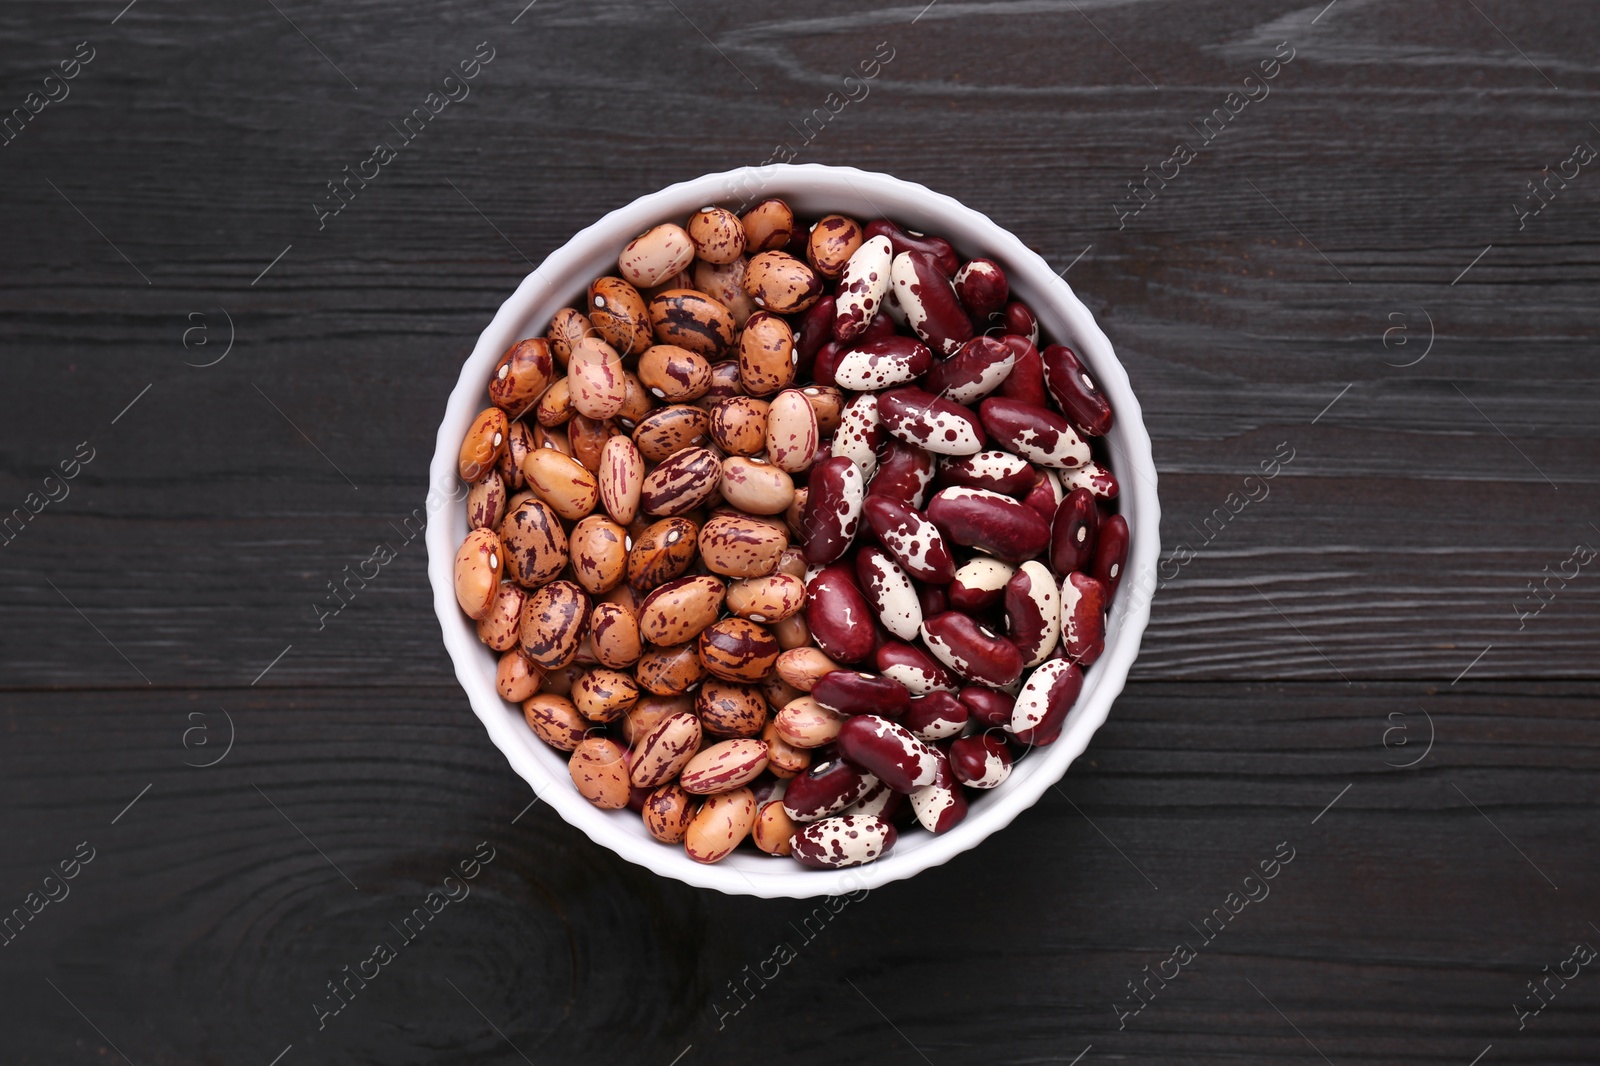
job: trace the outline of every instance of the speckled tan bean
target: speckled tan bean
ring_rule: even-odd
[[[509,423],[506,447],[497,464],[497,472],[508,492],[514,492],[524,488],[525,482],[520,469],[521,460],[537,446],[533,431],[537,426],[537,421],[531,426],[520,419]]]
[[[680,450],[661,463],[645,477],[641,490],[641,507],[646,514],[669,517],[681,515],[705,503],[717,490],[722,470],[717,454],[706,448],[692,447]]]
[[[537,736],[548,745],[561,751],[572,751],[582,742],[592,724],[579,713],[571,701],[561,694],[541,693],[525,700],[522,705],[525,721]]]
[[[626,575],[628,554],[626,530],[605,516],[590,515],[577,523],[570,536],[569,551],[574,580],[586,591],[594,596],[608,591],[622,581]]]
[[[759,689],[750,685],[718,679],[707,679],[696,694],[694,708],[696,714],[707,732],[721,737],[755,737],[760,735],[767,721],[768,713],[766,702]]]
[[[588,671],[574,683],[570,698],[580,714],[591,721],[605,723],[620,719],[639,699],[639,689],[633,678],[626,673],[598,666]]]
[[[596,475],[600,500],[606,511],[614,521],[624,526],[632,522],[638,513],[639,498],[645,473],[643,458],[634,442],[625,436],[615,436],[608,439],[602,451]]]
[[[828,673],[842,668],[817,648],[796,648],[782,652],[774,666],[779,676],[790,685],[803,692],[809,692],[817,680]]]
[[[707,438],[709,422],[707,412],[695,406],[675,405],[658,409],[637,424],[632,439],[646,462],[660,463],[685,448],[697,445]]]
[[[461,479],[470,483],[478,482],[492,473],[505,448],[508,423],[505,411],[497,407],[491,407],[481,412],[470,425],[460,449],[458,466]]]
[[[467,505],[469,527],[495,529],[503,519],[507,503],[507,492],[505,483],[496,471],[473,485],[468,494]]]
[[[807,260],[817,273],[829,280],[839,279],[850,257],[863,243],[864,233],[860,223],[843,215],[833,214],[824,217],[811,228],[807,244]]]
[[[771,672],[781,649],[771,632],[763,626],[743,618],[731,617],[714,622],[699,633],[698,648],[701,659],[710,674],[727,681],[750,683],[759,682]]]
[[[783,549],[774,572],[789,574],[804,579],[808,573],[809,565],[805,559],[803,546],[794,546]]]
[[[686,228],[694,248],[694,254],[707,263],[721,265],[730,263],[742,257],[746,243],[746,236],[742,222],[735,213],[719,206],[706,206],[690,217]]]
[[[753,843],[762,851],[775,856],[787,856],[791,854],[791,840],[799,827],[784,811],[781,799],[768,801],[760,807],[753,826],[751,836]]]
[[[589,318],[597,334],[623,355],[638,354],[651,344],[652,333],[648,311],[644,300],[636,288],[620,277],[603,277],[593,281],[589,287]]]
[[[571,419],[577,417],[576,412],[572,411],[568,420],[562,427],[548,429],[535,423],[531,428],[535,447],[534,450],[548,449],[557,451],[566,456],[571,457],[571,449],[565,426],[570,425]]]
[[[520,614],[526,594],[514,581],[502,579],[499,584],[487,611],[477,623],[477,631],[480,641],[493,650],[504,652],[517,646],[520,623]]]
[[[741,220],[746,234],[746,250],[755,253],[784,248],[789,242],[795,230],[795,217],[793,211],[785,201],[777,198],[769,198],[758,203],[745,212]]]
[[[545,334],[556,366],[564,368],[570,357],[571,346],[584,337],[599,335],[586,315],[574,308],[569,307],[558,310],[553,316]]]
[[[618,669],[630,667],[637,661],[642,651],[642,642],[635,613],[624,605],[607,602],[595,604],[591,612],[589,631],[597,662],[607,667]]]
[[[642,687],[656,696],[680,696],[690,691],[704,679],[705,671],[693,643],[666,647],[652,647],[641,656],[635,671],[636,678]]]
[[[549,582],[567,565],[569,542],[558,515],[548,504],[529,494],[511,507],[499,528],[499,534],[504,550],[506,575],[524,586],[533,587]]]
[[[635,744],[667,717],[682,713],[693,713],[694,699],[687,695],[666,697],[650,694],[642,696],[624,716],[620,723],[620,729],[624,740],[631,744]]]
[[[554,379],[554,364],[549,342],[544,338],[529,338],[515,344],[503,354],[490,378],[489,393],[492,402],[507,412],[509,417],[516,418],[532,406]]]
[[[663,785],[651,792],[645,800],[641,814],[647,830],[654,839],[670,845],[684,842],[691,821],[697,809],[692,796],[676,783]]]
[[[693,401],[706,393],[711,383],[711,366],[703,356],[673,344],[658,344],[646,349],[639,359],[637,372],[640,382],[651,395],[669,404]]]
[[[495,598],[502,571],[504,552],[497,536],[492,530],[476,529],[470,531],[458,550],[454,568],[454,585],[459,605],[468,617],[476,621],[487,614]]]
[[[785,388],[793,381],[795,369],[794,334],[788,322],[774,313],[763,311],[750,316],[740,336],[738,354],[741,382],[746,392],[754,396],[769,396]]]
[[[803,611],[777,623],[772,628],[780,647],[785,651],[805,647],[811,644],[810,630]]]
[[[760,577],[772,572],[789,541],[786,533],[752,517],[739,515],[719,515],[709,520],[699,532],[698,544],[701,557],[706,567],[716,573],[735,578]]]
[[[714,299],[727,308],[733,318],[735,329],[742,329],[748,318],[758,309],[742,287],[748,261],[742,256],[724,265],[701,261],[696,261],[691,274],[692,286]]]
[[[586,800],[603,809],[620,809],[626,806],[631,792],[625,749],[615,741],[602,737],[588,737],[577,745],[569,762],[569,773],[577,790]]]
[[[523,649],[535,664],[546,669],[566,666],[574,660],[578,645],[586,630],[591,607],[589,599],[577,585],[568,581],[554,581],[535,591],[525,602],[521,619],[520,638]]]
[[[751,257],[744,280],[745,290],[759,308],[781,314],[789,314],[802,311],[811,306],[822,294],[823,280],[808,264],[783,251],[766,251]]]
[[[496,687],[502,698],[515,703],[519,703],[535,695],[542,680],[542,673],[517,646],[502,654],[497,664]]]
[[[835,386],[807,385],[801,390],[811,404],[817,422],[819,437],[824,438],[832,436],[840,427],[846,402],[843,392]]]
[[[810,750],[795,747],[782,738],[778,731],[775,719],[769,717],[763,730],[762,738],[768,745],[768,771],[780,778],[791,778],[806,770],[811,765],[812,755]]]
[[[571,401],[571,384],[567,377],[563,376],[555,381],[546,391],[538,402],[535,411],[535,420],[539,426],[549,429],[564,425],[571,419],[576,412]]]
[[[775,467],[790,473],[797,473],[809,467],[818,448],[819,429],[814,408],[803,391],[787,389],[778,394],[771,402],[766,422],[765,445],[768,459]]]
[[[571,663],[566,666],[545,670],[539,690],[540,694],[558,695],[564,699],[568,698],[574,683],[585,672],[586,668]]]
[[[711,438],[723,451],[735,456],[749,456],[757,454],[767,448],[769,407],[767,401],[748,396],[734,396],[718,401],[709,411],[709,431]]]
[[[730,456],[722,461],[720,488],[722,497],[735,508],[753,515],[775,515],[787,510],[794,498],[795,487],[788,473],[762,459],[742,456]]]
[[[702,724],[691,712],[679,712],[664,717],[638,739],[633,745],[630,772],[632,783],[640,788],[653,788],[674,780],[701,748]]]
[[[627,393],[621,357],[613,346],[598,338],[586,338],[573,347],[567,377],[571,394],[571,404],[576,412],[594,419],[608,419],[620,411]]]
[[[652,591],[642,604],[639,616],[640,633],[644,640],[654,645],[676,645],[695,638],[718,617],[725,595],[725,585],[721,579],[707,574],[677,579],[667,583]]]
[[[618,271],[625,280],[639,288],[648,288],[658,286],[689,267],[696,255],[696,244],[684,228],[669,222],[654,227],[629,242],[619,256]]]
[[[787,743],[797,748],[814,749],[836,740],[845,718],[820,706],[813,698],[806,696],[792,702],[780,710],[775,717],[778,734]]]
[[[716,743],[699,752],[684,767],[679,781],[680,785],[692,794],[711,795],[730,791],[748,784],[761,774],[767,765],[766,743],[754,738],[735,738]]]
[[[773,624],[793,616],[805,606],[805,588],[803,579],[787,574],[775,573],[764,576],[735,581],[728,586],[725,604],[730,613],[757,623]]]
[[[732,852],[749,834],[755,819],[755,801],[753,793],[747,786],[707,797],[690,822],[684,841],[686,854],[695,861],[708,864],[718,862]]]
[[[648,526],[636,539],[628,559],[628,580],[631,585],[643,593],[682,575],[694,560],[699,529],[693,521],[683,518],[668,518]]]
[[[708,295],[689,288],[677,288],[660,292],[651,299],[648,310],[654,336],[659,343],[676,345],[711,359],[718,358],[732,346],[736,329],[734,318],[729,309]]]
[[[567,426],[568,437],[572,457],[592,473],[598,474],[601,456],[606,442],[622,433],[614,419],[596,420],[576,413]]]
[[[545,448],[531,453],[525,461],[523,472],[529,487],[561,517],[573,522],[591,513],[598,500],[599,491],[597,477],[575,460],[553,449]]]

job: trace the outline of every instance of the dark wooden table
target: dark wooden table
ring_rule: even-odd
[[[196,2],[9,3],[4,10],[0,414],[3,597],[0,914],[23,908],[0,947],[0,1059],[8,1063],[887,1063],[1593,1063],[1600,1060],[1600,976],[1581,962],[1600,941],[1600,627],[1600,428],[1597,12],[1577,3],[960,3],[871,8],[711,4]],[[536,806],[471,714],[438,639],[420,545],[395,528],[421,501],[442,402],[479,330],[532,264],[598,215],[668,182],[772,157],[776,145],[801,160],[851,164],[924,182],[992,215],[1060,266],[1117,346],[1143,403],[1162,479],[1164,582],[1129,690],[1058,790],[974,852],[805,923],[813,905],[701,893],[627,865]],[[319,1030],[318,1004],[483,843],[476,877]],[[334,216],[326,183],[343,178],[475,53],[478,76]],[[338,616],[317,621],[329,587],[387,541],[399,554]],[[1243,479],[1280,451],[1291,456],[1262,498],[1240,505]],[[1276,853],[1293,855],[1254,903],[1244,878]],[[869,83],[842,80],[876,52],[892,55]]]

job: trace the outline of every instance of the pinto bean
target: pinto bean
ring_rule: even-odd
[[[864,235],[860,224],[847,216],[833,214],[822,217],[810,230],[806,250],[807,261],[822,277],[830,280],[839,279],[850,259],[863,243]]]
[[[694,561],[696,541],[699,530],[695,523],[685,518],[678,517],[661,520],[647,527],[635,541],[628,558],[628,580],[631,585],[642,592],[651,590],[682,575]]]
[[[690,794],[680,786],[674,783],[663,785],[653,790],[646,799],[641,813],[648,832],[657,840],[669,844],[680,843],[684,841],[696,809]]]
[[[827,673],[841,669],[838,663],[829,658],[819,649],[812,647],[802,647],[786,650],[781,654],[775,665],[778,675],[791,686],[803,692],[809,692],[819,678]]]
[[[473,485],[469,491],[467,501],[468,523],[471,528],[495,529],[503,519],[507,502],[507,490],[499,472],[493,472],[483,480]]]
[[[632,677],[620,671],[603,668],[596,668],[588,671],[575,682],[570,697],[578,711],[591,721],[606,723],[622,717],[639,699],[639,688]]]
[[[523,700],[522,707],[525,720],[536,736],[552,747],[562,751],[574,751],[583,741],[593,725],[579,713],[571,701],[564,696],[551,693],[542,693]]]
[[[745,786],[708,797],[690,821],[684,840],[686,854],[696,862],[715,863],[726,857],[748,836],[755,822],[756,805],[753,792]]]
[[[785,512],[793,501],[796,490],[789,474],[782,469],[762,459],[739,456],[730,456],[722,461],[720,492],[727,502],[742,511],[755,515],[772,515]]]
[[[638,659],[642,651],[642,644],[635,612],[620,604],[604,602],[595,605],[590,616],[589,633],[597,661],[604,666],[616,669],[631,667]]]
[[[707,412],[691,405],[673,405],[656,410],[639,422],[633,432],[632,439],[644,459],[653,463],[663,462],[681,450],[701,443],[707,437],[709,421]]]
[[[740,334],[738,356],[741,381],[744,390],[751,396],[767,396],[787,387],[794,380],[795,368],[794,333],[787,320],[770,311],[763,310],[751,315]]]
[[[754,682],[762,680],[771,672],[781,651],[776,639],[769,630],[746,619],[734,617],[717,621],[705,628],[699,635],[699,654],[709,673],[724,680],[740,682]]]
[[[544,338],[529,338],[516,343],[503,354],[491,376],[489,390],[490,400],[513,418],[519,417],[533,405],[554,380],[554,362],[549,341]]]
[[[725,585],[718,577],[706,575],[681,578],[658,587],[645,598],[639,613],[640,634],[645,641],[658,645],[677,645],[693,639],[718,618],[725,594]]]
[[[709,432],[714,444],[731,455],[748,456],[757,454],[768,448],[768,428],[770,416],[770,405],[766,400],[740,395],[717,401],[709,410]]]
[[[769,198],[754,205],[742,217],[742,224],[745,231],[747,249],[752,253],[784,248],[789,242],[795,230],[795,217],[793,211],[785,201],[777,198]]]
[[[525,591],[513,581],[504,579],[499,581],[493,598],[484,616],[478,620],[477,630],[480,641],[493,650],[504,652],[516,647],[520,621],[520,614],[525,596]]]
[[[471,424],[460,448],[458,470],[463,481],[474,484],[494,473],[498,461],[505,449],[509,423],[504,410],[492,406],[480,413]]]
[[[666,223],[654,227],[628,243],[619,256],[618,271],[628,282],[641,289],[656,287],[688,268],[696,257],[697,245],[688,231],[674,224]]]
[[[724,737],[753,737],[762,735],[768,719],[767,702],[759,689],[749,685],[719,679],[706,681],[696,694],[694,708],[700,722],[708,733]]]
[[[641,487],[641,507],[646,514],[662,516],[680,516],[706,502],[717,490],[722,468],[717,454],[706,448],[694,447],[679,451],[660,464],[646,476]]]
[[[695,213],[688,221],[687,232],[693,244],[694,254],[700,259],[712,264],[725,265],[739,259],[744,253],[747,239],[743,224],[737,215],[722,207],[708,206]]]
[[[635,676],[641,687],[658,696],[680,696],[690,691],[703,680],[706,671],[692,642],[679,645],[666,647],[652,647],[641,656],[635,668]]]
[[[836,738],[844,717],[822,708],[809,696],[794,700],[780,709],[774,718],[779,736],[787,743],[797,748],[814,749],[833,742]]]
[[[753,781],[767,768],[767,749],[764,742],[753,738],[734,738],[711,745],[692,757],[684,767],[679,781],[684,790],[697,795],[712,795],[743,787]]]
[[[587,737],[577,745],[568,764],[570,775],[579,794],[596,806],[605,809],[620,809],[627,806],[631,791],[625,748],[614,741],[603,737]]]
[[[655,295],[650,301],[648,312],[655,339],[661,344],[676,346],[709,359],[721,358],[732,346],[736,330],[734,318],[730,310],[720,302],[705,294],[689,288],[671,288]]]
[[[715,573],[734,578],[753,578],[772,573],[788,543],[787,534],[761,521],[742,515],[719,515],[710,519],[699,533],[699,552],[706,567]]]
[[[522,648],[532,662],[546,670],[570,665],[575,657],[579,643],[586,631],[590,612],[590,600],[577,584],[567,581],[554,581],[538,589],[525,600],[521,618],[520,637]]]
[[[531,662],[518,646],[512,648],[501,655],[497,665],[496,687],[502,698],[514,703],[520,703],[536,693],[543,678],[542,671]]]
[[[454,585],[458,603],[466,615],[476,621],[484,618],[494,604],[501,576],[505,553],[496,534],[488,529],[474,529],[469,533],[457,552],[454,569]]]
[[[624,355],[638,354],[651,344],[652,331],[647,307],[637,289],[621,277],[602,277],[591,283],[588,292],[588,317],[599,337]]]
[[[787,389],[773,398],[765,420],[765,446],[768,460],[776,467],[790,473],[798,473],[809,468],[819,443],[819,430],[815,410],[806,395],[799,390]]]
[[[789,574],[775,573],[736,581],[729,585],[725,605],[732,614],[761,624],[775,624],[793,616],[805,606],[805,588],[803,579]]]
[[[821,277],[806,263],[783,251],[764,251],[751,257],[744,281],[745,290],[758,307],[781,314],[789,314],[805,310],[821,296],[823,284]]]
[[[512,506],[499,527],[499,536],[505,551],[504,565],[507,576],[527,587],[537,587],[555,578],[567,564],[569,556],[569,541],[557,513],[546,502],[529,495]]]
[[[791,854],[791,840],[798,826],[785,812],[781,800],[770,800],[760,806],[751,835],[752,840],[761,851],[777,856],[787,856]]]

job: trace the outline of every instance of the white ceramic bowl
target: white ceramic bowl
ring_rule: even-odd
[[[801,898],[871,889],[945,862],[1005,826],[1062,776],[1106,718],[1134,660],[1146,625],[1159,545],[1156,473],[1139,404],[1110,343],[1069,287],[1042,258],[984,215],[921,185],[854,168],[808,165],[774,165],[703,176],[645,196],[599,220],[552,253],[511,295],[479,338],[449,399],[430,470],[429,519],[426,538],[435,607],[457,676],[494,743],[542,801],[600,845],[663,876],[728,893]],[[523,337],[542,334],[552,313],[565,305],[581,305],[588,281],[615,272],[618,253],[630,239],[659,222],[681,221],[705,204],[746,205],[767,196],[782,196],[804,217],[838,211],[863,220],[881,217],[950,239],[962,256],[988,256],[1003,264],[1015,295],[1035,311],[1045,336],[1074,348],[1095,375],[1115,410],[1111,464],[1120,484],[1120,508],[1132,532],[1129,558],[1109,623],[1104,655],[1088,670],[1082,693],[1057,743],[1028,753],[1005,783],[973,800],[968,817],[953,830],[937,838],[914,826],[904,831],[886,859],[844,871],[819,871],[743,849],[717,865],[700,865],[678,848],[650,839],[637,813],[596,809],[574,791],[563,754],[546,747],[527,727],[519,708],[501,699],[495,688],[497,655],[481,644],[453,594],[453,560],[467,532],[463,488],[456,473],[460,443],[473,417],[487,405],[487,382],[499,355]]]

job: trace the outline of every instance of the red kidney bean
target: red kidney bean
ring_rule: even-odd
[[[973,455],[947,459],[939,467],[939,478],[944,484],[984,489],[1010,496],[1016,496],[1026,492],[1035,484],[1039,472],[1024,460],[1005,451],[987,450]]]
[[[988,319],[991,315],[1002,311],[1009,297],[1009,284],[1003,269],[993,260],[986,258],[976,258],[963,265],[953,278],[958,297],[971,316],[980,321]]]
[[[959,691],[957,698],[970,714],[972,719],[985,726],[1006,726],[1010,724],[1014,702],[1013,698],[1001,691],[982,686],[968,686]]]
[[[836,311],[836,298],[829,295],[821,298],[801,315],[794,343],[794,354],[796,361],[795,381],[804,382],[811,379],[811,372],[817,354],[832,336]]]
[[[897,830],[879,817],[850,815],[830,818],[806,825],[795,834],[791,842],[791,856],[803,865],[820,869],[844,868],[874,861],[890,851],[896,843]]]
[[[1094,555],[1088,572],[1105,586],[1107,605],[1114,596],[1121,579],[1129,545],[1129,529],[1125,518],[1120,515],[1111,515],[1103,519],[1095,539]]]
[[[953,610],[925,619],[922,628],[923,643],[934,656],[955,672],[970,680],[1002,688],[1018,679],[1023,668],[1023,658],[1017,647],[1005,638],[984,627],[968,616]]]
[[[1003,310],[1006,333],[1026,337],[1032,345],[1037,345],[1039,338],[1039,329],[1036,317],[1026,305],[1018,301],[1010,301]]]
[[[1060,638],[1061,612],[1060,593],[1053,576],[1043,564],[1035,561],[1023,564],[1008,581],[1003,591],[1008,640],[1016,645],[1023,658],[1025,668],[1041,664],[1056,648]]]
[[[949,831],[964,819],[968,810],[967,800],[960,784],[955,778],[947,757],[941,750],[935,782],[912,792],[911,803],[918,821],[928,831],[936,835]]]
[[[898,822],[910,813],[909,797],[905,794],[896,792],[881,782],[861,798],[841,813],[848,816],[874,816],[891,823]]]
[[[803,773],[791,779],[783,797],[784,812],[797,822],[812,822],[838,812],[859,800],[878,783],[877,779],[841,759],[832,759],[815,763]]]
[[[953,775],[962,784],[981,789],[993,788],[1004,782],[1011,772],[1013,760],[1005,740],[992,732],[956,739],[951,745],[948,756]]]
[[[1119,490],[1119,483],[1110,470],[1092,460],[1081,467],[1065,473],[1065,483],[1068,490],[1081,487],[1087,489],[1098,499],[1108,500],[1117,497]]]
[[[899,641],[891,641],[881,645],[874,653],[874,665],[879,672],[900,682],[916,697],[937,691],[955,692],[960,686],[959,680],[923,648]]]
[[[914,251],[896,254],[891,266],[891,279],[897,302],[906,314],[908,327],[936,353],[945,356],[951,355],[973,335],[972,323],[959,301],[949,275],[942,271],[931,256]]]
[[[1081,433],[1088,436],[1104,436],[1114,422],[1112,408],[1075,353],[1068,347],[1057,344],[1046,347],[1041,354],[1047,386],[1061,410]]]
[[[1062,622],[1062,646],[1068,659],[1086,667],[1096,661],[1104,649],[1106,596],[1104,585],[1093,577],[1080,572],[1068,573],[1062,585],[1061,598]]]
[[[909,704],[910,694],[904,685],[890,678],[851,670],[836,670],[824,675],[813,686],[810,695],[823,708],[845,715],[879,714],[888,717],[897,717],[905,712]]]
[[[1050,527],[1035,511],[1011,497],[986,490],[958,486],[939,490],[926,507],[928,519],[954,543],[978,549],[1009,563],[1020,563],[1043,552],[1050,542]]]
[[[1051,521],[1050,534],[1050,555],[1052,568],[1057,575],[1063,576],[1074,571],[1085,570],[1092,559],[1099,520],[1099,511],[1093,496],[1088,490],[1079,488],[1070,491],[1057,509]]]
[[[998,395],[1040,407],[1048,406],[1048,395],[1043,374],[1042,358],[1037,348],[1027,337],[1013,334],[1004,334],[999,338],[1016,357],[1011,371],[998,390]]]
[[[846,344],[858,338],[877,314],[890,285],[890,266],[894,252],[891,241],[881,234],[863,241],[846,263],[838,285],[837,312],[832,322],[832,335],[835,340]]]
[[[1011,372],[1017,357],[1007,345],[991,337],[979,336],[966,341],[950,358],[930,365],[923,386],[926,390],[961,404],[972,404],[1000,388]]]
[[[1042,746],[1054,742],[1059,736],[1082,688],[1083,673],[1075,664],[1063,659],[1050,659],[1031,674],[1015,701],[1008,729],[1021,743],[1032,746]]]
[[[947,739],[959,735],[966,726],[970,715],[970,708],[948,691],[936,690],[925,695],[912,699],[908,709],[902,719],[902,724],[915,736],[924,741],[930,742]]]
[[[834,562],[849,548],[857,533],[864,495],[864,484],[859,467],[847,456],[826,458],[812,467],[808,481],[809,492],[802,518],[807,562],[814,566],[822,566]]]
[[[868,223],[864,229],[864,234],[867,240],[881,235],[889,238],[894,255],[909,251],[918,251],[929,255],[947,277],[953,277],[959,269],[960,262],[950,242],[943,238],[916,233],[904,229],[892,221],[879,219]]]
[[[836,386],[835,373],[845,350],[843,345],[831,340],[820,346],[813,358],[810,375],[815,384],[826,386]],[[798,377],[794,380],[804,380]]]
[[[953,577],[955,568],[952,557],[938,528],[923,515],[901,503],[884,497],[872,497],[865,500],[861,509],[862,516],[884,547],[913,579],[940,585],[947,584]]]
[[[874,392],[908,383],[928,373],[933,364],[933,356],[928,347],[914,338],[897,335],[851,345],[844,351],[834,372],[834,380],[838,387],[859,392]]]
[[[964,407],[915,387],[905,387],[881,393],[878,398],[879,415],[886,430],[898,439],[940,455],[970,455],[982,450],[987,440],[980,420]]]
[[[890,438],[884,454],[867,486],[867,496],[883,496],[917,509],[924,505],[926,493],[934,478],[939,463],[932,453],[898,439]]]
[[[945,589],[948,607],[969,614],[979,614],[1002,603],[1007,584],[1017,570],[1015,566],[994,558],[979,557],[968,561],[957,569],[953,580]]]
[[[1061,469],[1080,466],[1090,459],[1090,450],[1065,418],[1046,408],[1033,406],[1004,397],[990,397],[980,404],[979,414],[984,427],[998,444],[1028,460],[1043,466]]]
[[[924,618],[943,613],[949,609],[946,587],[928,584],[922,584],[915,587]]]
[[[918,639],[923,613],[916,587],[890,556],[880,549],[869,545],[859,548],[854,559],[860,588],[883,626],[894,636],[904,640]]]
[[[840,756],[876,777],[895,791],[909,794],[917,788],[933,783],[938,763],[938,752],[899,724],[877,715],[865,714],[849,718],[842,726],[837,742]]]
[[[1047,523],[1053,521],[1054,516],[1065,496],[1061,481],[1054,470],[1043,470],[1038,472],[1037,479],[1023,500],[1024,504],[1032,508],[1044,518]]]
[[[848,563],[836,563],[823,569],[807,584],[805,618],[812,638],[825,654],[838,663],[847,664],[861,661],[873,653],[877,641],[870,608],[855,582],[853,570]]]
[[[865,393],[852,398],[843,409],[839,427],[833,437],[832,455],[850,457],[859,468],[864,481],[872,481],[877,463],[877,451],[884,438],[878,410],[877,396],[871,393]]]
[[[878,340],[890,336],[897,335],[900,327],[896,319],[885,311],[879,311],[872,319],[857,340],[862,343]]]

